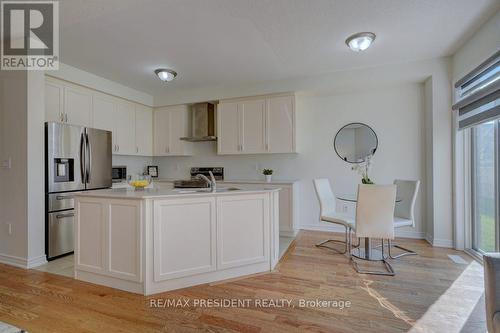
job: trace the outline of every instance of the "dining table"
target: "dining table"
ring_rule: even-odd
[[[364,247],[361,247],[361,241],[359,246],[352,250],[352,255],[357,258],[370,261],[379,261],[384,259],[383,251],[377,249],[372,247],[372,238],[364,237]],[[336,199],[347,202],[356,203],[357,201],[357,194],[339,194]],[[397,203],[402,202],[402,198],[396,196],[395,202]]]

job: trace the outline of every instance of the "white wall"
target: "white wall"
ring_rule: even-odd
[[[381,87],[371,90],[363,90],[346,93],[300,93],[297,97],[297,130],[299,154],[236,156],[217,156],[215,143],[202,143],[194,144],[194,157],[169,157],[155,158],[153,162],[159,165],[160,177],[169,178],[186,178],[190,166],[225,166],[226,179],[256,179],[264,177],[260,174],[262,168],[275,168],[275,179],[300,179],[300,223],[303,228],[322,228],[318,219],[319,208],[312,184],[312,178],[329,177],[336,193],[355,193],[356,187],[360,180],[358,175],[351,170],[351,165],[341,160],[336,154],[333,148],[333,138],[340,128],[350,122],[362,122],[371,125],[379,137],[379,148],[374,158],[374,164],[371,178],[377,183],[392,183],[395,178],[422,180],[423,185],[418,197],[416,216],[417,224],[414,229],[408,228],[404,234],[413,237],[423,237],[424,233],[423,217],[425,210],[425,168],[423,110],[423,85],[416,82]]]
[[[453,83],[454,83],[476,67],[500,49],[500,9],[496,14],[489,19],[452,57],[452,71]]]
[[[455,113],[455,117],[453,124],[455,128],[453,132],[454,136],[453,141],[454,145],[453,150],[453,154],[454,186],[455,190],[453,199],[455,204],[454,215],[454,234],[456,241],[455,247],[458,249],[463,249],[471,246],[470,219],[470,205],[466,204],[470,201],[470,174],[469,165],[470,153],[468,145],[470,141],[469,135],[469,131],[465,130],[461,131],[456,130],[457,126],[457,118]],[[452,57],[452,82],[453,84],[467,74],[500,49],[500,11],[497,11],[470,39],[466,41]]]
[[[26,207],[27,197],[27,118],[27,75],[25,71],[0,71],[0,161],[11,159],[11,169],[0,167],[0,260],[4,262],[10,262],[19,266],[24,266],[28,254],[27,239],[27,211]],[[11,234],[9,234],[8,224],[11,224]]]

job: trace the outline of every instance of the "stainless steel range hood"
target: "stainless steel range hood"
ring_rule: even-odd
[[[192,117],[192,136],[179,138],[182,140],[192,142],[212,141],[216,141],[217,139],[215,132],[215,104],[207,102],[205,103],[199,103],[195,104],[191,107]]]

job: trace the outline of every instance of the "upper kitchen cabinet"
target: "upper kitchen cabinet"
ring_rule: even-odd
[[[113,151],[117,154],[122,155],[137,155],[136,136],[136,125],[135,106],[133,103],[123,100],[118,100],[116,103],[115,131],[112,133],[115,138],[116,146]]]
[[[191,155],[191,143],[179,139],[189,135],[189,112],[190,110],[188,105],[178,105],[176,106],[163,107],[154,110],[153,120],[153,148],[154,156],[174,156]]]
[[[218,154],[250,154],[273,153],[295,153],[295,104],[293,95],[280,95],[260,98],[253,98],[225,101],[221,101],[218,107]]]
[[[92,93],[87,89],[72,85],[64,86],[64,122],[75,125],[86,126],[91,126],[92,122]]]
[[[296,152],[295,133],[295,100],[294,96],[275,96],[267,99],[266,125],[266,133],[267,143],[266,150],[270,153],[287,153]]]
[[[90,90],[62,81],[51,78],[47,78],[45,82],[45,117],[46,121],[56,121],[75,125],[88,126],[92,123],[92,96]]]
[[[55,81],[47,79],[45,82],[45,117],[46,121],[51,121],[64,122],[64,85],[59,84]]]
[[[135,126],[136,148],[136,154],[143,156],[153,156],[153,113],[152,108],[137,104],[135,106]]]

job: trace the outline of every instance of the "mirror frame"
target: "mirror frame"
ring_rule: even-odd
[[[347,163],[353,164],[357,164],[365,162],[365,160],[364,160],[360,162],[352,162],[345,159],[340,155],[336,148],[336,144],[335,143],[337,139],[337,137],[342,130],[348,126],[357,124],[362,125],[367,127],[372,131],[375,136],[376,144],[375,150],[373,154],[374,155],[378,149],[379,142],[378,137],[376,133],[372,127],[364,123],[358,122],[351,122],[341,127],[337,132],[334,138],[333,143],[334,149],[339,158],[343,161]]]

